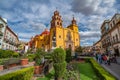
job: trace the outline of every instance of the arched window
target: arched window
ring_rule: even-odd
[[[55,41],[56,39],[56,32],[54,30],[53,33],[52,40]]]
[[[71,42],[71,32],[69,30],[67,33],[67,40],[70,40]]]
[[[59,25],[59,22],[57,22],[57,25]]]
[[[60,23],[60,26],[62,26],[62,23]]]

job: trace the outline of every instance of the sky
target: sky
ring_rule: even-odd
[[[50,29],[50,24],[51,18],[52,16],[57,7],[57,9],[62,17],[63,23],[63,27],[67,27],[71,22],[73,16],[74,14],[75,19],[76,19],[79,30],[81,47],[82,46],[90,46],[92,45],[100,39],[101,35],[100,28],[104,20],[109,19],[111,19],[114,14],[120,12],[120,1],[118,0],[0,0],[0,15],[1,17],[6,19],[8,26],[18,35],[19,39],[20,40],[28,42],[32,36],[34,36],[41,33],[41,32],[45,30],[45,28]]]

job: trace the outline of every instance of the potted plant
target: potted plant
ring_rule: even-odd
[[[37,74],[41,74],[42,72],[42,67],[43,67],[41,63],[41,59],[36,59],[35,62],[35,67],[34,65],[35,69],[34,73]]]
[[[3,60],[0,60],[0,71],[4,70],[3,69]]]
[[[26,52],[22,57],[21,61],[20,62],[22,66],[27,65],[28,64],[28,60]]]
[[[42,72],[43,65],[42,64],[42,59],[44,56],[44,51],[41,49],[37,49],[36,53],[35,54],[35,69],[34,73],[37,74],[41,74]]]

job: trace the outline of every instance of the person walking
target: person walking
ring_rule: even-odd
[[[104,64],[107,64],[107,56],[104,54],[103,53],[102,59]]]
[[[98,63],[100,63],[101,65],[102,61],[102,56],[99,52],[98,55]]]
[[[113,62],[116,63],[117,63],[117,59],[115,58],[118,56],[114,55],[113,56]]]
[[[98,54],[96,52],[95,57],[98,62]]]
[[[110,65],[110,58],[108,54],[107,55],[107,64]]]

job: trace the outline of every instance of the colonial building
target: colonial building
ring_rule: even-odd
[[[0,49],[4,49],[15,50],[17,49],[17,45],[19,40],[18,39],[17,35],[8,27],[6,22],[5,22],[3,18],[0,17]]]
[[[92,48],[92,46],[84,46],[82,51],[84,55],[85,54],[89,54],[93,53]]]
[[[39,35],[34,36],[36,37],[32,37],[30,42],[29,43],[30,47],[33,48],[44,48],[46,51],[54,49],[59,47],[64,49],[69,48],[71,48],[73,52],[79,45],[80,47],[80,37],[77,24],[76,25],[76,21],[73,16],[73,20],[72,20],[70,25],[65,28],[63,27],[62,22],[63,22],[61,17],[58,11],[55,11],[53,16],[52,17],[50,30],[45,29],[45,31],[44,31]]]
[[[102,25],[101,28],[101,33],[102,35],[101,36],[102,46],[104,49],[106,53],[115,54],[118,56],[120,56],[120,13],[119,15],[118,13],[114,15],[111,20],[105,20]]]
[[[97,40],[97,42],[93,44],[92,51],[93,49],[93,53],[104,53],[104,49],[102,48],[102,44],[100,39],[98,42]]]
[[[25,47],[27,43],[28,42],[20,41],[19,42],[18,50],[21,51],[25,51]]]

